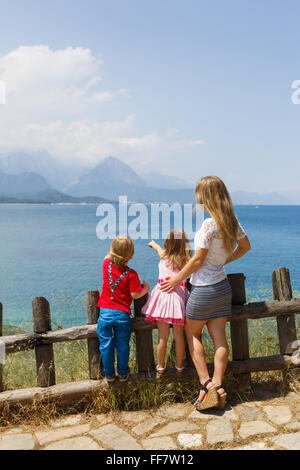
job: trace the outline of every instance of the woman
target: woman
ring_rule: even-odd
[[[227,395],[222,385],[223,378],[227,367],[229,351],[225,331],[227,319],[232,315],[232,291],[224,269],[224,265],[240,258],[251,249],[249,240],[235,215],[231,199],[226,186],[220,178],[212,176],[201,179],[197,184],[195,194],[197,202],[203,205],[205,211],[212,217],[205,220],[200,230],[195,235],[195,253],[193,257],[180,272],[160,285],[164,292],[171,292],[191,275],[192,291],[186,307],[186,322],[185,327],[189,350],[203,388],[200,393],[195,405],[198,411],[216,406],[224,409]],[[215,354],[214,363],[214,373],[211,380],[207,368],[205,353],[201,340],[201,333],[206,324],[214,345]]]

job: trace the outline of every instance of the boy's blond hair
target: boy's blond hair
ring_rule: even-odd
[[[107,256],[116,266],[117,268],[121,268],[126,266],[129,260],[133,257],[134,253],[134,246],[133,242],[129,236],[125,235],[119,235],[112,241],[111,245],[110,250]]]

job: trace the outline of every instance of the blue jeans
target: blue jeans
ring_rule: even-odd
[[[112,376],[115,374],[114,359],[114,350],[117,349],[117,370],[119,375],[127,375],[130,371],[128,365],[130,348],[129,345],[131,334],[131,322],[130,315],[124,311],[104,308],[100,308],[100,316],[98,321],[97,332],[100,343],[100,351],[103,363],[104,371],[104,376]]]

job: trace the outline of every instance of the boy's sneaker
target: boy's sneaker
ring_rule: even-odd
[[[129,378],[130,374],[129,372],[128,374],[124,375],[119,375],[119,378],[120,382],[127,382]]]
[[[114,375],[112,376],[105,376],[106,381],[109,383],[114,383],[116,380],[116,376]]]

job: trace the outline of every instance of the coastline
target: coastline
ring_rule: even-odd
[[[64,202],[42,201],[26,201],[28,200],[20,201],[16,200],[10,201],[0,201],[0,205],[55,205],[55,206],[59,205],[66,206],[91,205],[91,206],[100,204],[101,203],[105,203],[118,204],[118,201],[102,200],[91,202],[86,201],[78,202]],[[294,203],[284,204],[286,203],[278,204],[253,204],[239,203],[237,204],[233,203],[234,207],[252,207],[256,208],[265,207],[299,207],[300,203]],[[167,204],[163,201],[128,201],[127,205],[134,204],[143,204],[147,205],[154,204]],[[184,203],[179,203],[180,205],[184,205]]]

